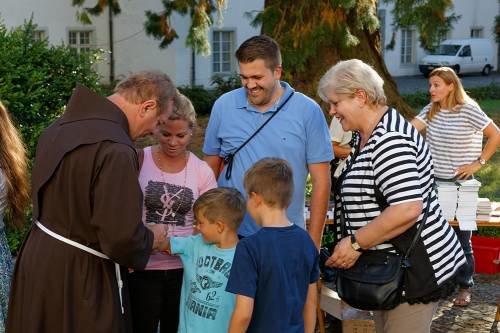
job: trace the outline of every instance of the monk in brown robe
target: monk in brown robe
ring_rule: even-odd
[[[44,131],[39,140],[32,176],[33,200],[33,226],[19,253],[12,282],[7,323],[7,333],[24,333],[131,332],[131,325],[127,291],[119,288],[120,270],[118,265],[140,270],[144,268],[152,251],[165,239],[165,228],[160,224],[147,229],[142,222],[142,193],[137,179],[138,173],[137,155],[132,140],[152,132],[161,113],[171,111],[176,89],[168,76],[159,72],[142,72],[131,76],[118,84],[113,95],[105,98],[80,85],[76,88],[64,114]]]

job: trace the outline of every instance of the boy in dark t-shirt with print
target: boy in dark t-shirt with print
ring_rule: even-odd
[[[307,232],[289,221],[285,212],[291,200],[294,185],[291,167],[286,161],[276,158],[265,158],[253,165],[245,175],[244,186],[248,195],[247,211],[262,228],[256,233],[241,240],[237,246],[226,290],[237,295],[235,309],[231,318],[229,333],[242,332],[303,333],[312,333],[315,329],[317,293],[316,282],[319,276],[318,261],[318,251]]]

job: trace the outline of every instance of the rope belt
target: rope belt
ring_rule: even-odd
[[[79,243],[64,237],[54,232],[42,225],[39,221],[35,221],[36,225],[43,231],[49,235],[65,243],[78,248],[84,251],[104,259],[112,260],[109,257],[102,253]],[[122,296],[123,280],[122,282],[120,268],[119,264],[115,262],[115,271],[117,282],[119,294],[121,311],[123,315],[124,311]]]

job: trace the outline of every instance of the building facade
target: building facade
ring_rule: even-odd
[[[147,36],[144,30],[145,10],[160,12],[162,8],[160,0],[142,0],[140,1],[121,1],[122,12],[113,18],[114,36],[114,65],[115,79],[119,79],[134,71],[152,69],[161,70],[169,74],[178,85],[192,84],[210,86],[212,75],[217,74],[229,74],[237,71],[237,64],[234,55],[235,50],[245,39],[260,33],[260,27],[251,27],[248,13],[254,14],[263,9],[264,0],[230,0],[224,13],[221,25],[213,25],[210,29],[209,38],[213,53],[209,56],[196,55],[185,43],[190,21],[189,16],[172,15],[172,24],[179,36],[167,49],[159,49],[159,41]],[[67,44],[75,48],[79,52],[84,52],[90,48],[104,49],[104,60],[96,66],[104,82],[109,82],[110,73],[109,40],[109,20],[106,14],[93,18],[92,25],[84,25],[76,20],[77,9],[71,6],[71,0],[0,0],[0,19],[9,27],[19,26],[31,17],[38,26],[37,38],[47,38],[50,44]],[[447,38],[466,38],[477,37],[490,39],[497,51],[493,29],[495,16],[500,14],[499,0],[456,0],[451,11],[460,16]],[[383,56],[390,73],[394,76],[419,75],[418,63],[427,53],[419,46],[417,30],[413,27],[399,29],[396,33],[394,50],[383,48]],[[393,5],[379,0],[377,10],[380,21],[381,42],[385,46],[390,43],[393,33],[391,9]],[[95,0],[89,0],[87,5],[95,5]],[[498,53],[494,61],[495,67],[498,61]]]
[[[453,8],[449,12],[460,16],[457,22],[454,23],[451,30],[446,37],[447,39],[485,38],[489,39],[494,46],[494,50],[498,50],[498,45],[495,41],[494,27],[495,17],[500,14],[500,2],[497,0],[455,0]],[[428,53],[419,46],[418,33],[414,27],[407,27],[397,30],[395,37],[395,43],[394,48],[390,50],[384,47],[383,51],[383,56],[387,67],[392,76],[417,75],[421,75],[418,66],[421,59]],[[394,30],[392,25],[393,23],[391,12],[393,4],[379,1],[377,12],[380,22],[381,44],[386,47],[391,41]],[[498,70],[498,51],[493,61],[495,68],[494,70]]]
[[[160,0],[142,0],[140,1],[120,1],[122,12],[113,18],[114,36],[114,60],[115,78],[119,79],[133,72],[141,70],[161,70],[169,74],[178,85],[195,84],[209,86],[213,75],[233,73],[237,70],[234,55],[237,46],[250,37],[260,33],[260,27],[252,27],[247,13],[255,13],[264,7],[264,0],[254,0],[250,1],[238,0],[228,1],[221,25],[214,24],[210,30],[209,36],[212,52],[210,56],[194,55],[191,49],[185,46],[190,20],[189,15],[183,16],[174,14],[171,22],[179,36],[168,48],[159,49],[160,41],[146,35],[144,29],[145,11],[161,12],[162,8]],[[50,44],[59,44],[63,43],[75,48],[80,53],[92,48],[98,48],[104,50],[102,62],[96,65],[104,83],[109,81],[110,68],[109,45],[109,22],[107,13],[92,18],[92,24],[84,25],[76,19],[77,8],[71,6],[71,0],[0,0],[0,18],[7,27],[16,27],[32,17],[37,27],[36,38],[47,38]],[[94,5],[96,1],[87,1],[88,6]]]

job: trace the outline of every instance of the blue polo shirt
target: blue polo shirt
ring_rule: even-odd
[[[237,188],[242,194],[246,195],[243,185],[244,174],[254,163],[265,157],[277,157],[287,160],[292,166],[295,187],[291,204],[287,210],[288,219],[297,225],[305,229],[304,216],[305,195],[304,191],[308,172],[308,164],[328,162],[333,158],[332,148],[326,120],[318,104],[313,100],[301,93],[296,92],[279,113],[243,148],[234,156],[232,175],[228,181],[225,177],[226,167],[222,171],[217,185]],[[281,98],[265,112],[261,112],[253,107],[248,101],[246,92],[244,88],[236,89],[221,96],[214,104],[206,131],[203,149],[204,154],[224,157],[235,150],[261,126],[294,91],[287,82],[281,82],[281,86],[285,88],[285,92]],[[249,236],[260,229],[247,213],[237,233],[243,236]]]

